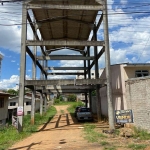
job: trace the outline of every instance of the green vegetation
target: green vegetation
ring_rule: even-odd
[[[131,148],[133,150],[144,150],[145,149],[147,145],[141,144],[131,144],[127,146],[129,147],[127,148]]]
[[[54,99],[54,104],[59,104],[60,103],[60,99]]]
[[[74,113],[76,107],[79,106],[84,106],[84,103],[80,101],[76,102],[74,102],[70,103],[70,105],[67,110],[71,113]]]
[[[62,101],[58,102],[60,103],[54,103],[54,105],[71,105],[75,103],[75,102]]]
[[[75,94],[72,94],[68,95],[68,99],[67,97],[68,101],[70,101],[75,102],[77,98]]]
[[[24,126],[23,131],[22,133],[18,133],[16,129],[11,125],[7,126],[9,127],[0,128],[0,150],[4,150],[6,149],[16,142],[23,139],[24,138],[30,135],[35,132],[38,132],[38,127],[43,124],[50,121],[56,113],[56,109],[52,106],[47,110],[47,112],[44,116],[40,116],[40,114],[38,113],[35,114],[35,125],[30,125],[30,117],[31,119],[30,115],[24,116],[23,124]]]
[[[92,96],[96,96],[96,90],[95,90],[93,91],[92,92]]]
[[[145,130],[138,128],[134,127],[134,133],[133,137],[136,138],[140,138],[142,140],[150,140],[150,133],[149,133]]]
[[[64,110],[61,110],[61,114],[64,114]]]
[[[91,124],[84,124],[85,139],[88,140],[88,141],[93,143],[94,142],[100,142],[98,141],[107,137],[103,134],[99,133],[94,130],[96,127],[95,125]]]
[[[116,150],[116,147],[114,146],[110,147],[105,147],[104,150]]]
[[[100,143],[102,146],[109,145],[109,143],[105,141],[101,141]]]

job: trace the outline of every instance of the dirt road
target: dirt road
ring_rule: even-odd
[[[67,108],[69,106],[56,106],[57,112],[57,113],[51,121],[46,125],[41,127],[38,132],[25,139],[24,140],[17,143],[10,148],[8,149],[11,150],[55,150],[59,149],[64,150],[102,150],[101,146],[98,144],[92,144],[87,142],[83,137],[83,131],[82,133],[83,125],[79,123],[78,123],[74,117],[72,118],[70,114],[68,113]]]

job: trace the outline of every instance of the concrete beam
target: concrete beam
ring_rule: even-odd
[[[47,71],[50,70],[80,70],[89,69],[86,67],[87,68],[82,67],[46,67],[43,69]]]
[[[38,60],[35,60],[35,57],[29,48],[30,47],[26,47],[26,50],[29,55],[33,61],[34,63],[35,61],[37,65],[44,74],[47,75],[46,71],[45,71],[41,65]]]
[[[85,21],[77,19],[73,19],[66,17],[68,16],[64,16],[62,17],[54,18],[50,18],[39,21],[36,22],[39,23],[45,23],[58,21],[63,20],[67,21],[78,22],[78,23],[88,25],[90,27],[94,26],[94,24],[90,22]]]
[[[40,40],[38,34],[37,35],[36,30],[33,23],[32,22],[32,21],[28,12],[27,13],[27,18],[29,23],[31,27],[35,37],[36,37],[37,40]],[[45,55],[47,54],[45,52],[43,46],[40,46],[41,50],[44,56]]]
[[[70,10],[87,10],[90,11],[88,10],[97,11],[103,10],[103,6],[101,5],[58,5],[44,4],[27,4],[27,9],[51,9],[55,10],[53,9],[65,10],[63,9]]]
[[[73,79],[57,79],[59,80],[55,79],[57,80],[25,80],[25,85],[28,86],[34,85],[35,86],[40,86],[55,85],[90,85],[103,84],[103,86],[106,82],[106,79],[75,79],[77,80]]]
[[[62,46],[60,47],[65,46],[104,46],[104,41],[90,41],[74,40],[48,40],[50,41],[46,40],[44,41],[32,40],[27,40],[26,43],[27,46]]]
[[[61,85],[63,86],[54,85],[56,86],[52,85],[47,85],[45,88],[45,89],[50,90],[57,90],[55,89],[62,90],[68,90],[73,89],[71,90],[77,89],[75,90],[88,89],[86,90],[91,89],[96,89],[96,86],[94,85]],[[35,89],[39,90],[43,90],[43,87],[38,87]]]
[[[47,73],[47,75],[84,75],[84,73],[74,72],[62,72],[64,73],[57,72],[53,72],[51,73]]]
[[[40,60],[93,60],[94,59],[93,55],[92,57],[87,57],[80,55],[52,55],[48,56],[37,56],[37,59]]]
[[[98,52],[97,59],[99,59],[105,51],[105,47],[103,47],[99,53]],[[95,63],[95,59],[90,65],[89,69],[91,69],[94,65]],[[87,70],[87,72],[88,72],[88,71]]]
[[[89,91],[87,90],[82,90],[84,89],[80,90],[42,90],[43,93],[84,93]]]

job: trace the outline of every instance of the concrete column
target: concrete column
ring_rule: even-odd
[[[84,79],[86,79],[86,60],[84,60]],[[87,92],[83,94],[85,94],[85,105],[87,108],[87,102],[88,104],[87,97]],[[85,56],[86,58],[86,55]]]
[[[110,63],[110,56],[109,43],[109,39],[108,24],[108,20],[107,5],[107,0],[103,1],[104,3],[103,15],[104,29],[104,33],[105,49],[105,55],[106,71],[107,87],[107,93],[108,109],[109,124],[109,128],[111,129],[115,129],[114,122],[114,112],[112,98],[112,91],[111,78]]]
[[[92,97],[91,92],[93,91],[89,90],[89,106],[92,112],[92,104],[91,106],[92,102]],[[88,79],[91,79],[91,73],[90,64],[90,60],[88,60]],[[87,56],[90,57],[90,47],[87,47]]]
[[[98,123],[101,119],[101,105],[100,94],[99,90],[100,90],[98,83],[96,86],[96,96],[97,110],[97,115]],[[98,79],[99,77],[99,70],[98,61],[97,54],[98,54],[97,50],[97,46],[94,46],[94,50],[95,64],[95,79]],[[94,35],[93,36],[95,41],[97,41],[97,35],[96,24],[94,27],[93,33]]]
[[[47,109],[47,95],[45,93],[44,98],[44,113],[46,113]]]
[[[18,105],[23,107],[24,105],[24,90],[25,82],[26,66],[26,46],[27,30],[27,13],[26,4],[27,3],[23,2],[22,9],[22,30],[21,45],[21,52],[20,67],[20,76],[19,91],[19,101]],[[18,116],[18,132],[19,132],[23,131],[23,116]]]
[[[36,92],[35,88],[33,89],[32,90],[32,97],[31,110],[31,124],[34,125],[35,120],[34,116],[35,118],[35,102],[36,96]]]
[[[40,93],[40,114],[42,117],[43,113],[43,95],[44,94]]]
[[[36,89],[35,85],[34,88],[32,91],[32,96],[31,111],[31,124],[34,125],[35,119],[34,121],[35,117],[35,105],[36,95],[36,91],[35,87]],[[32,79],[35,80],[36,80],[36,59],[35,60],[34,62],[33,60],[32,69]],[[35,58],[36,58],[37,54],[37,47],[35,46],[33,46],[33,54]],[[36,40],[35,34],[37,33],[34,33],[33,34],[33,39]],[[37,31],[36,28],[35,24],[34,23],[35,28],[35,32]],[[35,23],[35,18],[34,21]]]

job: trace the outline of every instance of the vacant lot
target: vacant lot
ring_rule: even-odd
[[[35,133],[29,137],[19,142],[12,146],[9,150],[55,150],[59,149],[66,150],[144,150],[150,144],[150,140],[149,139],[150,135],[143,132],[139,132],[139,134],[143,134],[144,135],[140,135],[136,134],[136,136],[131,138],[120,137],[120,132],[122,132],[122,129],[120,129],[116,130],[114,134],[108,134],[102,133],[103,130],[107,130],[108,128],[108,124],[104,122],[100,123],[82,123],[84,122],[78,123],[77,120],[72,116],[71,116],[67,110],[68,105],[61,105],[59,106],[55,106],[57,110],[57,114],[54,117],[49,123],[45,123],[44,125],[40,127],[38,132]],[[142,137],[144,137],[147,136],[147,140],[143,138],[142,140]],[[146,150],[150,150],[149,148]]]

